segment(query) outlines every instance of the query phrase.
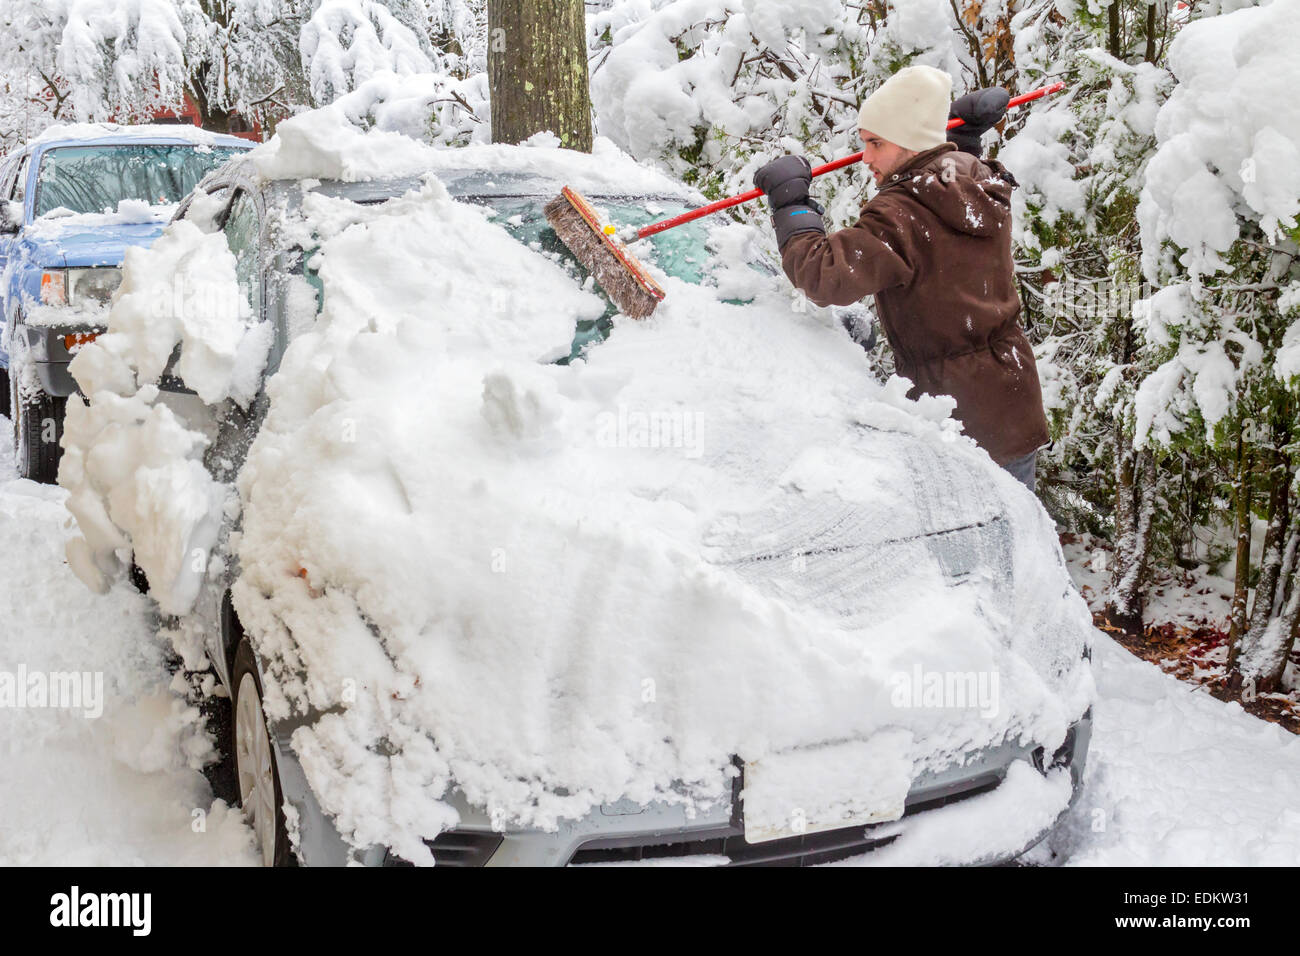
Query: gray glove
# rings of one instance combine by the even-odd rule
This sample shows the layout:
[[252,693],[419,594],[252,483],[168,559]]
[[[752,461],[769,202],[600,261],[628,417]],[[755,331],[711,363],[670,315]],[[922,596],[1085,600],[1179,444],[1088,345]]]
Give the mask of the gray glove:
[[991,87],[968,93],[954,101],[950,108],[949,119],[959,118],[965,121],[963,125],[948,131],[947,140],[956,144],[960,150],[979,157],[981,153],[981,135],[997,124],[1006,113],[1010,93],[1001,87]]
[[817,231],[825,234],[825,227],[821,217],[823,209],[808,196],[811,182],[811,165],[804,156],[788,155],[766,164],[755,173],[754,185],[767,195],[772,212],[773,224],[779,248],[783,249],[789,238],[801,232]]
[[865,350],[869,352],[875,347],[877,339],[877,332],[875,323],[867,312],[859,306],[833,307],[841,325],[853,340]]

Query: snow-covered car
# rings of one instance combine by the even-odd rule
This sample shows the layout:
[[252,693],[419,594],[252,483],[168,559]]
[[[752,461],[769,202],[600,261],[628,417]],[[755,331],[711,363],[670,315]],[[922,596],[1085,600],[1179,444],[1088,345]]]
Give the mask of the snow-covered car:
[[253,147],[248,141],[183,126],[169,128],[79,124],[52,128],[0,160],[0,385],[0,411],[13,416],[16,461],[20,476],[51,483],[57,471],[64,402],[76,387],[66,369],[75,350],[102,330],[106,307],[120,279],[120,266],[125,248],[150,244],[160,233],[177,205],[202,177],[236,153]]
[[[70,405],[61,478],[83,536],[69,543],[68,560],[82,580],[105,590],[133,559],[146,575],[188,668],[211,666],[234,707],[230,742],[239,789],[267,864],[571,864],[684,857],[719,863],[976,863],[1012,859],[1049,832],[1080,789],[1091,726],[1090,615],[1071,586],[1051,522],[1033,497],[956,430],[947,399],[907,400],[905,380],[879,384],[834,316],[796,300],[758,251],[752,228],[718,219],[663,233],[638,248],[669,294],[650,321],[620,317],[549,230],[541,209],[566,181],[585,191],[619,225],[643,223],[699,202],[699,196],[600,143],[593,157],[541,145],[425,150],[404,166],[368,141],[361,165],[312,163],[274,144],[209,176],[151,251],[129,260],[107,333],[79,353],[72,370],[89,402]],[[178,298],[170,326],[159,317],[158,289]]]

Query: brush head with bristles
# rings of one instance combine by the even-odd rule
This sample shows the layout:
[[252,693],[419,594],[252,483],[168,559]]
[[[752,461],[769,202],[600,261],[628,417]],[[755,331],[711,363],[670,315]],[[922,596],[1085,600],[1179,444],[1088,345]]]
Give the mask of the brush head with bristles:
[[559,238],[624,314],[638,319],[648,317],[665,295],[663,290],[615,235],[607,233],[591,206],[580,194],[566,186],[559,195],[544,207],[545,216]]

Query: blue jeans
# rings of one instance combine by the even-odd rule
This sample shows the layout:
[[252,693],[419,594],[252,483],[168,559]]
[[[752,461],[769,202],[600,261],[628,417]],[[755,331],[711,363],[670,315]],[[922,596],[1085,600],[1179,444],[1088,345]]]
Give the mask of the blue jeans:
[[1036,462],[1037,450],[1022,458],[1011,460],[1001,466],[1018,480],[1027,486],[1031,492],[1036,492],[1035,482],[1036,474]]

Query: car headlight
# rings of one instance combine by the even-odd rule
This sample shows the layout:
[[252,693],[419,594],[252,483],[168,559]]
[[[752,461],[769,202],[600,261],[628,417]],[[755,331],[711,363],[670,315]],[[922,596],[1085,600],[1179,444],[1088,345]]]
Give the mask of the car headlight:
[[73,268],[67,270],[67,286],[69,293],[69,304],[89,303],[93,302],[106,306],[122,280],[121,270],[116,267],[95,267],[93,268]]

